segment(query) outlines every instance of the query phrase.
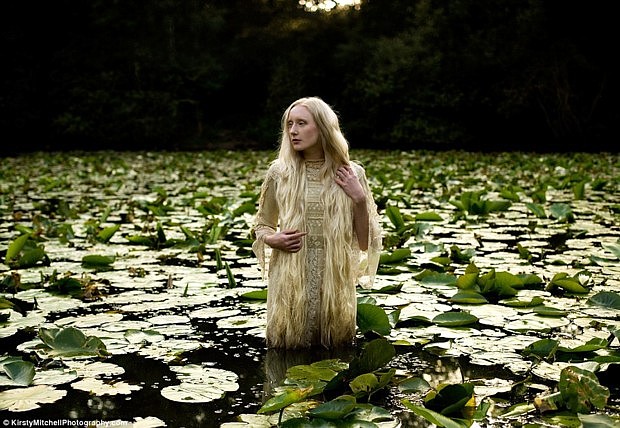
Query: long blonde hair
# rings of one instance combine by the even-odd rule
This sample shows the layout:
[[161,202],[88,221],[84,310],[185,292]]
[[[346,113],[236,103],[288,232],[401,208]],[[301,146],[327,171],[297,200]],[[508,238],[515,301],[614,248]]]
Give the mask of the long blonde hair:
[[278,188],[278,194],[281,205],[279,209],[283,226],[287,228],[301,228],[303,222],[305,185],[306,181],[303,154],[294,150],[290,138],[288,130],[288,121],[291,110],[297,106],[303,106],[308,109],[315,121],[319,132],[319,142],[322,147],[325,159],[319,175],[323,185],[323,193],[321,197],[327,208],[342,205],[344,193],[337,185],[327,182],[332,181],[338,167],[349,164],[349,144],[341,131],[338,116],[328,104],[318,97],[304,97],[293,102],[282,114],[281,124],[280,147],[278,157],[275,161],[279,166],[282,181]]

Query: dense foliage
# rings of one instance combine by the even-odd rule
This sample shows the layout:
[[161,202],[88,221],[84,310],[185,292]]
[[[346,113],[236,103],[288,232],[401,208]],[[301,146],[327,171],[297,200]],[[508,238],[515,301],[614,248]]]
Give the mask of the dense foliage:
[[355,147],[496,149],[590,150],[604,147],[618,118],[618,70],[611,48],[618,31],[608,4],[600,2],[584,5],[539,0],[525,1],[364,0],[358,8],[308,13],[296,0],[93,1],[59,0],[51,3],[8,2],[4,7],[1,35],[4,47],[0,124],[5,134],[18,135],[4,149],[14,151],[44,148],[203,148],[224,141],[237,145],[270,148],[277,138],[280,112],[295,98],[306,95],[322,96],[340,112],[348,136]]

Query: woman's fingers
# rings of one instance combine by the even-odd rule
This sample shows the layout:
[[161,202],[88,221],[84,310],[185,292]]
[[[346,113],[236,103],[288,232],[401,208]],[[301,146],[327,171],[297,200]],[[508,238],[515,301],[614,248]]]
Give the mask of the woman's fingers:
[[301,249],[302,245],[302,239],[308,232],[301,232],[297,230],[286,230],[282,232],[284,236],[284,250],[291,252],[297,252]]
[[342,182],[346,182],[350,177],[351,179],[352,171],[350,167],[346,165],[342,165],[337,169],[336,174],[336,178]]

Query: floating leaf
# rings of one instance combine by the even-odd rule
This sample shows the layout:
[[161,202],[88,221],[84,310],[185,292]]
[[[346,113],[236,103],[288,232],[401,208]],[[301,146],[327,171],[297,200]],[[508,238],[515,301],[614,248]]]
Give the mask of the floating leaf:
[[245,300],[267,300],[268,290],[266,289],[262,289],[264,290],[256,290],[244,293],[240,295],[240,299],[241,298]]
[[154,343],[159,342],[165,339],[164,335],[154,330],[145,330],[129,329],[125,331],[123,337],[130,343],[136,344],[141,343]]
[[608,344],[607,339],[597,338],[593,338],[582,345],[573,348],[561,347],[563,346],[558,347],[558,350],[564,352],[576,353],[585,352],[590,352],[598,350],[607,348]]
[[618,293],[609,291],[602,291],[590,297],[587,301],[589,303],[608,308],[616,309],[620,309],[620,296]]
[[407,259],[411,256],[411,251],[407,248],[399,248],[390,253],[385,253],[381,254],[380,259],[380,264],[392,264],[399,263]]
[[620,420],[617,416],[613,417],[605,414],[578,414],[578,419],[582,424],[583,428],[617,428],[620,424]]
[[219,399],[227,392],[232,392],[238,390],[238,374],[226,370],[194,364],[190,364],[183,366],[174,366],[170,368],[176,373],[182,383],[178,385],[167,386],[161,390],[161,395],[165,398],[172,401],[187,403],[204,403]]
[[87,336],[79,330],[73,327],[68,327],[63,329],[53,328],[45,328],[41,327],[39,331],[39,337],[44,343],[48,349],[48,354],[53,357],[58,356],[68,357],[85,355],[96,356],[103,356],[108,354],[106,347],[102,341],[98,338],[93,336]]
[[332,400],[321,404],[308,412],[312,417],[328,420],[336,420],[343,419],[350,413],[351,413],[356,406],[356,401],[355,397],[348,395],[344,395]]
[[464,290],[457,293],[450,298],[451,302],[463,304],[481,304],[488,303],[488,300],[481,294],[477,292],[469,290]]
[[540,297],[536,296],[530,299],[518,298],[513,298],[501,300],[499,303],[510,307],[517,307],[524,308],[533,307],[541,305],[545,301]]
[[415,215],[415,220],[418,221],[442,221],[443,219],[438,213],[428,211],[430,212],[425,212],[419,213]]
[[287,383],[290,384],[304,385],[313,384],[318,391],[327,382],[334,378],[338,371],[346,369],[349,365],[338,360],[323,360],[309,365],[299,365],[291,367],[287,370],[286,375]]
[[53,403],[64,397],[68,392],[64,390],[57,390],[51,387],[44,385],[37,385],[32,387],[12,389],[0,392],[0,410],[8,410],[14,412],[22,412],[36,409],[40,407],[40,404],[46,404]]
[[546,360],[550,360],[554,357],[559,345],[559,341],[552,339],[541,339],[532,343],[526,347],[523,351],[523,356],[534,356],[538,358]]
[[448,327],[453,327],[464,326],[476,323],[479,319],[475,316],[466,312],[454,311],[452,312],[448,312],[442,313],[434,317],[431,321],[435,324]]
[[534,313],[535,313],[541,316],[556,317],[563,317],[569,312],[553,307],[546,306],[544,305],[539,305],[541,306],[536,306],[532,309]]
[[140,390],[142,386],[136,385],[131,385],[123,381],[111,382],[104,382],[103,380],[91,378],[87,378],[78,381],[71,384],[72,388],[90,393],[90,394],[98,396],[109,395],[128,395],[135,391]]
[[85,267],[106,267],[114,263],[116,257],[112,256],[94,255],[87,255],[82,258],[82,265]]
[[453,275],[449,274],[436,273],[425,275],[419,279],[422,284],[432,286],[437,286],[456,285],[457,278]]

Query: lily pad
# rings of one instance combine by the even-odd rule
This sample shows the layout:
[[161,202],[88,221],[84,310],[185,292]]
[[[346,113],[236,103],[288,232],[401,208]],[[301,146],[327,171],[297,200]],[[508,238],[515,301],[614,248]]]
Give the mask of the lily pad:
[[609,291],[602,291],[588,298],[588,303],[607,308],[620,309],[620,296],[618,293]]
[[75,389],[88,392],[93,395],[101,396],[106,395],[116,395],[120,394],[124,395],[128,395],[135,391],[140,390],[142,386],[136,385],[132,385],[122,381],[108,382],[104,382],[103,380],[92,378],[86,378],[73,383],[70,385]]
[[187,403],[203,403],[212,401],[223,397],[228,392],[234,392],[239,388],[238,381],[238,375],[232,372],[226,370],[208,367],[201,365],[190,364],[185,366],[174,366],[170,368],[177,373],[177,375],[181,381],[180,385],[167,386],[161,390],[161,395],[165,398],[172,401]]
[[450,298],[450,302],[465,304],[481,304],[488,303],[488,300],[481,294],[477,292],[470,290],[462,290],[457,293]]
[[470,313],[464,312],[445,312],[434,317],[432,320],[433,323],[441,326],[450,327],[457,327],[469,325],[473,324],[478,322],[478,318]]
[[41,328],[39,331],[39,336],[46,346],[45,352],[51,357],[100,356],[104,356],[108,354],[105,346],[99,338],[92,336],[87,336],[79,330],[73,327],[68,327],[64,329],[50,328]]
[[49,404],[57,401],[64,397],[68,392],[64,390],[58,390],[46,385],[37,385],[32,387],[12,389],[0,392],[0,410],[6,410],[14,412],[23,412],[39,408],[41,404]]

